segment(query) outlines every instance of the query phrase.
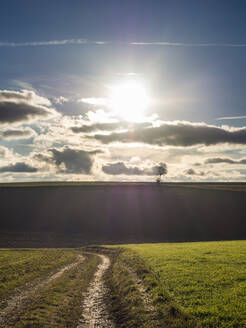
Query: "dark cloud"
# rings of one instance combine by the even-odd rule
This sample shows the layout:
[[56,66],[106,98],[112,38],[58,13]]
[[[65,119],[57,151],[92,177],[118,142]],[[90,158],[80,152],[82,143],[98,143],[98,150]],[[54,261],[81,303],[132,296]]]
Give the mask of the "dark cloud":
[[53,109],[49,108],[50,104],[49,100],[43,97],[38,96],[32,91],[27,91],[25,90],[21,92],[16,91],[12,91],[0,90],[0,124],[21,122],[33,120],[39,118],[45,118],[50,116],[56,112]]
[[65,166],[65,170],[61,169],[63,171],[67,173],[71,173],[90,174],[94,159],[93,160],[93,155],[94,155],[101,152],[100,150],[89,152],[82,150],[72,149],[68,147],[65,148],[61,150],[53,149],[49,150],[52,154],[52,158],[55,163],[57,167],[59,167],[63,164]]
[[212,158],[206,159],[204,163],[207,164],[218,164],[222,163],[231,164],[246,164],[246,159],[236,160],[234,160],[230,158],[226,158],[214,157],[216,158]]
[[96,131],[112,131],[122,129],[127,129],[131,131],[132,130],[144,128],[151,126],[151,123],[144,122],[142,123],[131,123],[124,121],[123,122],[103,123],[97,123],[89,125],[83,125],[79,127],[72,127],[71,130],[75,133],[88,133]]
[[[158,171],[159,165],[154,166],[150,168],[143,168],[136,166],[128,166],[123,162],[117,162],[115,163],[109,163],[106,165],[102,167],[103,172],[107,174],[114,175],[140,175],[144,176],[148,175],[149,176],[153,176],[158,175]],[[163,174],[167,174],[166,164],[161,164],[164,169],[165,173]]]
[[96,134],[93,138],[97,139],[104,143],[119,142],[127,143],[136,142],[158,145],[163,146],[161,145],[181,146],[186,147],[200,144],[209,145],[213,145],[221,143],[240,144],[246,144],[246,128],[235,128],[231,130],[225,128],[207,125],[205,123],[177,122],[171,123],[164,123],[158,127],[145,127],[122,133],[112,133],[108,135],[100,134]]
[[189,169],[184,172],[186,176],[187,175],[190,175],[203,176],[205,175],[205,172],[201,171],[199,171],[199,172],[194,170],[194,169],[191,168]]
[[0,171],[1,173],[8,172],[20,173],[19,172],[33,173],[38,171],[37,168],[31,166],[23,162],[20,162],[6,166],[0,167]]
[[51,114],[42,107],[28,104],[18,104],[11,102],[0,102],[0,123],[12,123],[17,122],[28,121],[32,119],[36,119],[38,117],[46,117],[50,115]]
[[34,135],[35,134],[34,130],[33,130],[29,128],[24,128],[26,129],[16,129],[6,130],[2,132],[1,137],[5,138],[6,139],[19,139],[28,138]]

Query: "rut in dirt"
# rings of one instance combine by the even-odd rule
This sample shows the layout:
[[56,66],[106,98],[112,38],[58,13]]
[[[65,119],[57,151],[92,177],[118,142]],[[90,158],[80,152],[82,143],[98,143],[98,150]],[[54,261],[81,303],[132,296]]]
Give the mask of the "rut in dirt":
[[39,290],[58,278],[66,271],[71,269],[85,259],[83,256],[79,255],[76,261],[64,267],[57,272],[52,274],[47,277],[43,279],[38,279],[33,282],[26,284],[29,286],[23,290],[7,300],[7,304],[5,308],[3,308],[0,312],[0,326],[7,322],[9,317],[16,314],[27,305],[30,303],[30,300],[33,295]]
[[107,256],[99,254],[95,254],[101,258],[102,262],[103,263],[99,264],[93,280],[90,284],[88,289],[85,295],[82,308],[83,308],[82,317],[77,327],[78,328],[115,328],[114,324],[107,309],[105,302],[105,296],[107,293],[107,289],[103,281],[103,276],[105,272],[110,266],[110,260]]

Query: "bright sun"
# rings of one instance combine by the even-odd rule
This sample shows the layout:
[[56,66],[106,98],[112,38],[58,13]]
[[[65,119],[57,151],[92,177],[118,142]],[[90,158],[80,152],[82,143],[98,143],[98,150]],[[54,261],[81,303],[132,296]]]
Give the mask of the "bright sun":
[[144,119],[145,110],[146,110],[149,104],[149,98],[147,92],[145,88],[141,83],[130,81],[110,88],[110,96],[109,98],[110,106],[115,114],[119,116],[123,119],[129,121],[140,121]]

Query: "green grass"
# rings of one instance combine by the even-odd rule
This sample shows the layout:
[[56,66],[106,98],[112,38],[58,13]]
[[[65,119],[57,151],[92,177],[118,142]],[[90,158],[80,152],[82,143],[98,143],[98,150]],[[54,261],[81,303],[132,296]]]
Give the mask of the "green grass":
[[[160,286],[160,281],[150,266],[147,265],[145,261],[134,252],[130,250],[123,250],[117,247],[110,247],[111,250],[97,247],[96,252],[104,252],[111,257],[111,261],[112,265],[106,274],[106,282],[109,289],[109,293],[107,301],[109,306],[110,311],[113,315],[118,328],[151,328],[155,327],[178,328],[200,328],[196,321],[190,316],[185,313],[173,300],[168,294],[165,289]],[[145,304],[143,296],[140,291],[138,281],[136,280],[135,273],[142,283],[150,300],[155,310]]]
[[241,328],[246,327],[246,241],[232,241],[228,242],[207,242],[193,243],[159,244],[125,245],[125,248],[135,251],[153,269],[159,280],[160,284],[159,288],[164,288],[177,303],[184,309],[186,313],[194,317],[201,323],[203,327],[216,328]]
[[17,328],[46,328],[53,327],[66,328],[64,327],[76,328],[81,317],[82,310],[83,294],[86,290],[91,279],[100,261],[97,256],[87,255],[85,260],[82,263],[67,271],[60,277],[41,290],[40,292],[33,296],[31,302],[27,305],[22,313],[19,313],[17,317],[13,316],[8,322],[9,326]]
[[[153,327],[151,314],[145,308],[138,284],[131,272],[135,272],[144,285],[152,300],[156,310],[156,316],[163,327],[172,328],[197,328],[201,326],[205,328],[246,328],[246,241],[228,241],[224,242],[210,242],[122,245],[120,249],[114,246],[109,249],[94,247],[96,252],[105,252],[111,259],[112,265],[106,274],[106,282],[109,292],[106,301],[117,323],[117,327],[126,328],[149,328]],[[10,318],[9,327],[24,328],[33,327],[76,327],[80,316],[83,297],[83,293],[86,289],[99,261],[98,257],[87,255],[87,260],[67,271],[60,277],[34,294],[23,310]],[[78,254],[84,250],[72,249],[0,249],[0,301],[6,298],[17,289],[25,288],[26,283],[40,277],[44,277],[49,273],[69,263],[74,262]],[[93,248],[84,249],[92,252]]]
[[63,249],[15,249],[11,250],[7,249],[0,249],[0,300],[12,293],[15,289],[36,278],[41,277],[56,269],[74,261],[77,255],[77,251],[70,249],[69,250]]
[[[62,275],[44,285],[39,288],[24,301],[24,305],[7,315],[4,327],[23,328],[45,328],[56,327],[63,328],[68,327],[73,328],[77,327],[82,311],[83,294],[87,289],[90,281],[94,275],[100,260],[98,256],[83,253],[82,249],[0,249],[0,302],[2,309],[7,305],[6,301],[11,295],[19,292],[25,290],[28,282],[40,284],[38,283],[49,276],[49,273],[57,272],[61,268],[70,263],[77,263],[68,270],[64,271]],[[78,262],[78,255],[84,255],[84,259]]]

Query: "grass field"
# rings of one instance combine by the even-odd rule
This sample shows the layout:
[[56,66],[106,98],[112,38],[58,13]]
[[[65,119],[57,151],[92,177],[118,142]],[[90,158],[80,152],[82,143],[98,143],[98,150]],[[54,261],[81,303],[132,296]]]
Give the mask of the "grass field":
[[160,279],[161,287],[168,291],[175,301],[189,314],[193,316],[200,322],[203,327],[216,328],[242,328],[246,326],[246,241],[229,241],[227,242],[214,242],[190,243],[126,245],[124,247],[135,251],[151,266]]
[[0,327],[14,327],[18,328],[39,327],[76,327],[81,316],[81,304],[83,300],[83,294],[87,289],[90,281],[100,261],[98,257],[90,254],[84,254],[80,249],[0,249]]
[[17,319],[12,317],[8,322],[12,322],[13,326],[17,328],[30,327],[34,328],[49,327],[68,327],[75,328],[81,316],[81,306],[83,298],[83,294],[87,289],[90,279],[94,272],[99,261],[97,257],[93,257],[88,260],[63,273],[60,277],[43,288],[37,294],[32,297],[32,301],[26,306],[24,311],[20,312]]
[[[91,282],[100,262],[99,257],[93,253],[104,254],[110,258],[111,264],[104,278],[107,288],[103,298],[94,299],[98,307],[97,301],[105,303],[118,328],[150,328],[154,327],[181,328],[246,328],[246,241],[226,241],[224,242],[164,243],[160,244],[140,244],[105,247],[94,246],[76,249],[0,249],[0,326],[22,328],[77,327],[82,314],[82,307],[84,296]],[[14,298],[14,307],[9,303]]]
[[10,294],[14,289],[19,287],[38,277],[41,277],[52,271],[69,263],[75,260],[76,254],[75,250],[49,249],[24,249],[22,250],[18,249],[14,250],[4,249],[0,249],[0,298],[6,296],[6,294]]

